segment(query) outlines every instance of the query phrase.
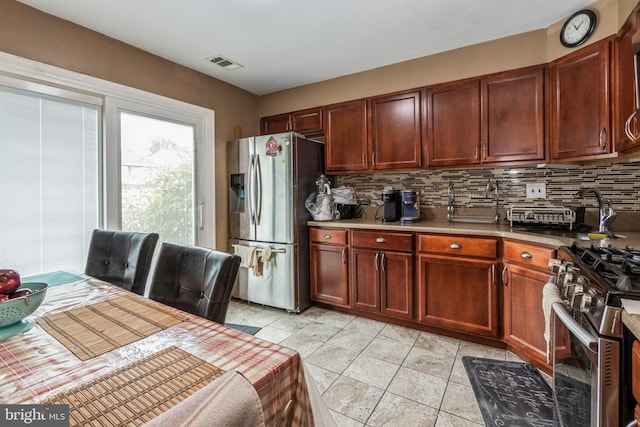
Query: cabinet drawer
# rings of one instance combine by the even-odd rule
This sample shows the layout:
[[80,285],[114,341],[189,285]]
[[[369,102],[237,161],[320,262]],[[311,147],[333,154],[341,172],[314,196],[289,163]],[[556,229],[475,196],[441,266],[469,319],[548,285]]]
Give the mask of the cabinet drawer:
[[405,251],[409,252],[413,251],[413,233],[394,233],[386,232],[364,231],[352,231],[352,246],[370,248],[376,248],[390,250]]
[[450,235],[445,236],[439,235],[419,235],[419,252],[427,252],[489,258],[496,258],[498,253],[498,240],[489,238],[478,238]]
[[328,229],[310,228],[310,241],[316,243],[343,245],[347,244],[348,229]]
[[542,269],[548,269],[548,259],[556,257],[556,250],[552,248],[541,246],[527,244],[523,244],[519,242],[507,241],[503,241],[503,259],[506,261],[520,264]]

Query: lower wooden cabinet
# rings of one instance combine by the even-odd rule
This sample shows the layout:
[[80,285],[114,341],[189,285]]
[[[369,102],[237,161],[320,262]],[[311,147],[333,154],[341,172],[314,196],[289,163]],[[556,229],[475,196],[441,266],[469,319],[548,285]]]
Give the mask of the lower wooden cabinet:
[[505,238],[360,229],[310,227],[310,269],[311,297],[315,301],[345,309],[355,314],[371,314],[373,318],[397,319],[402,324],[412,324],[495,341],[500,338],[517,355],[541,368],[551,368],[546,362],[546,343],[544,339],[544,317],[542,307],[542,291],[551,274],[547,268],[548,260],[556,257],[556,248]]
[[355,309],[383,314],[394,318],[407,319],[413,319],[413,261],[413,233],[399,233],[364,231],[352,231],[350,273],[353,307]]
[[326,229],[310,228],[310,276],[311,296],[312,300],[346,308],[351,308],[348,277],[349,250],[347,244],[348,229]]
[[520,354],[526,354],[529,360],[538,362],[542,365],[547,365],[546,354],[546,342],[544,338],[545,321],[542,308],[542,296],[543,288],[551,275],[547,268],[548,259],[555,257],[556,251],[552,248],[513,241],[503,241],[503,269],[502,273],[503,291],[503,340],[512,348]]
[[456,331],[497,338],[499,333],[498,308],[498,291],[495,278],[498,263],[496,259],[498,242],[496,239],[472,238],[457,236],[420,235],[417,279],[418,297],[418,321],[425,324]]

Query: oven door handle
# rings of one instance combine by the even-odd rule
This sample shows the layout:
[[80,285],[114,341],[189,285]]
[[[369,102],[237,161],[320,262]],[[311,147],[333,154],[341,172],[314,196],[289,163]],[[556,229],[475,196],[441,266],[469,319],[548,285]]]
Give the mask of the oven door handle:
[[572,334],[574,334],[579,341],[593,352],[598,352],[598,339],[593,335],[584,329],[572,316],[568,308],[563,303],[557,302],[552,305],[552,308],[558,318]]

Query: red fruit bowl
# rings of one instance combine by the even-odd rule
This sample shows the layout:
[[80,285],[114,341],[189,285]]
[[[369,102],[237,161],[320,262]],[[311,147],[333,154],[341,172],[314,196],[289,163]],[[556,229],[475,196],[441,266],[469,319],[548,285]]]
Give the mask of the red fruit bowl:
[[0,302],[0,329],[7,327],[23,320],[34,312],[42,303],[45,297],[48,285],[45,283],[22,283],[16,292],[26,289],[30,289],[33,293],[15,298],[10,298]]

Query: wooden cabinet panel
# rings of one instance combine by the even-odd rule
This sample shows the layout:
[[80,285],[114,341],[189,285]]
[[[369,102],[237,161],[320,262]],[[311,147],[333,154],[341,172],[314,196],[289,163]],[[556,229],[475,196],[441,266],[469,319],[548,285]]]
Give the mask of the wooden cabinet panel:
[[351,278],[353,298],[353,308],[371,312],[380,312],[380,281],[378,263],[380,255],[378,251],[374,250],[353,248],[351,251]]
[[372,169],[378,170],[418,168],[421,164],[421,93],[419,89],[414,91],[371,98],[369,102],[369,114],[368,129],[370,141],[370,149]]
[[532,245],[514,241],[504,240],[503,243],[503,258],[506,262],[517,263],[531,268],[535,268],[547,271],[549,259],[556,257],[556,249],[544,246]]
[[480,128],[480,80],[475,79],[443,84],[427,88],[426,93],[426,106],[425,110],[426,120],[425,142],[429,166],[448,166],[476,164],[480,161],[480,147],[481,137]]
[[275,116],[263,117],[261,120],[261,134],[265,135],[285,132],[289,131],[289,115],[287,112],[286,114],[274,115]]
[[482,146],[481,159],[482,163],[545,160],[545,67],[534,67],[518,70],[495,74],[482,80]]
[[[613,100],[612,107],[612,128],[614,140],[614,146],[616,151],[624,153],[635,151],[640,148],[640,130],[638,124],[638,117],[630,118],[636,112],[634,56],[633,39],[635,30],[631,18],[620,31],[613,45],[614,49],[613,70],[614,70],[612,96]],[[628,130],[634,138],[630,138],[625,130],[628,119],[630,124]],[[633,13],[632,17],[637,16]]]
[[[634,400],[635,398],[636,403],[640,402],[640,341],[634,340],[632,348],[632,393]],[[635,420],[640,421],[640,405],[636,404],[634,411]]]
[[348,249],[344,246],[321,245],[312,243],[310,246],[310,270],[311,298],[315,301],[323,302],[343,307],[350,308],[348,281]]
[[350,264],[353,308],[366,311],[380,313],[396,318],[413,319],[413,290],[414,278],[413,233],[406,233],[354,230],[351,233],[352,250]]
[[354,230],[352,233],[352,246],[378,249],[382,250],[413,251],[413,233],[406,233],[375,231],[366,231]]
[[609,74],[610,39],[606,39],[552,62],[550,66],[551,87],[550,102],[550,151],[552,160],[573,160],[597,157],[611,152],[611,134],[609,121],[610,111]]
[[523,267],[506,262],[503,273],[503,305],[504,341],[526,353],[529,359],[537,360],[540,364],[546,364],[546,342],[544,338],[545,321],[542,306],[542,289],[549,279],[550,274]]
[[325,154],[326,172],[348,172],[363,171],[369,168],[367,156],[366,100],[357,100],[328,106],[323,108],[323,113],[325,121]]
[[490,337],[497,337],[499,329],[498,324],[498,302],[497,287],[495,283],[495,272],[497,265],[496,261],[432,255],[420,253],[418,263],[418,321],[430,325],[442,328]]
[[497,258],[498,253],[498,240],[491,238],[479,238],[454,235],[429,235],[423,234],[419,236],[419,251],[473,257]]
[[348,230],[340,229],[325,229],[313,227],[309,229],[310,247],[309,245],[311,300],[322,302],[346,308],[351,308],[349,285],[349,250],[347,244]]
[[323,131],[323,123],[322,108],[314,108],[312,109],[302,110],[291,113],[290,121],[291,123],[291,130],[306,135],[321,134]]
[[397,318],[413,319],[413,287],[414,279],[413,275],[414,269],[413,264],[414,258],[412,253],[402,253],[385,251],[380,259],[381,273],[381,284],[380,291],[381,295],[380,308],[381,313]]
[[312,135],[321,134],[323,131],[322,108],[313,108],[294,112],[264,117],[260,119],[261,125],[260,127],[262,136],[263,135],[292,131],[306,135]]
[[348,236],[348,229],[332,229],[314,228],[310,228],[309,232],[310,234],[310,241],[316,243],[330,244],[341,245],[346,245]]

